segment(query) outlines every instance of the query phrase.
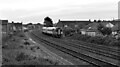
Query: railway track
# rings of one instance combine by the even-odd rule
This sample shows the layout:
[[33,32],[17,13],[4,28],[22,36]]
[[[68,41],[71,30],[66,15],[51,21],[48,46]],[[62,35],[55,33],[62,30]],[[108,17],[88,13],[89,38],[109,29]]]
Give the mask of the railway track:
[[116,67],[118,67],[116,65],[106,62],[96,58],[90,56],[79,52],[70,48],[64,46],[58,45],[58,43],[50,41],[46,39],[39,37],[37,37],[39,36],[33,33],[30,34],[32,35],[40,41],[48,45],[49,46],[50,46],[57,49],[58,50],[59,50],[70,55],[72,55],[72,56],[84,61],[85,61],[94,66],[103,67],[109,66]]
[[68,40],[74,42],[81,44],[86,44],[92,47],[101,49],[113,52],[120,53],[120,51],[119,46],[117,49],[108,47],[109,46],[98,45],[89,43],[89,44],[85,42],[80,42],[76,40]]
[[[70,41],[65,42],[65,40],[63,40],[63,41],[58,39],[54,39],[55,41],[60,42],[65,44],[76,48],[81,49],[94,53],[104,56],[108,57],[113,59],[120,60],[120,54],[119,56],[120,52],[112,51],[107,50],[103,49],[100,49],[102,48],[95,46],[97,47],[86,45],[88,44],[83,44]],[[107,48],[106,47],[106,49],[107,49]]]
[[68,38],[66,42],[66,40],[62,40],[57,38],[53,38],[51,39],[55,39],[53,40],[61,43],[66,44],[73,47],[80,49],[81,49],[94,53],[104,56],[108,57],[113,59],[120,60],[119,56],[120,57],[120,56],[119,53],[120,55],[120,51],[119,51],[115,49],[113,49],[108,47],[102,46],[91,44],[84,43],[74,40],[75,41],[71,40],[68,40]]

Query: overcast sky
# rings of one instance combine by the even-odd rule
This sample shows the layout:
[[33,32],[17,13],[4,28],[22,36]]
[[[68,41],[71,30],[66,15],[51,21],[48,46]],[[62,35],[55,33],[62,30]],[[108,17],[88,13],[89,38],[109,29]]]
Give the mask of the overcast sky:
[[11,21],[13,20],[14,21],[21,21],[26,23],[29,22],[43,22],[44,18],[47,16],[49,16],[54,22],[55,24],[59,19],[64,20],[78,20],[83,19],[81,20],[86,19],[107,19],[118,18],[118,1],[120,0],[0,0],[0,19],[7,19]]

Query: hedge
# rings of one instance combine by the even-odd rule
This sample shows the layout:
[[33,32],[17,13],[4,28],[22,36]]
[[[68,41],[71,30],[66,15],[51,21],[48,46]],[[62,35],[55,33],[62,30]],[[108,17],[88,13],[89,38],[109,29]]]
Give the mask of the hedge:
[[85,35],[78,34],[75,34],[69,38],[72,39],[88,42],[91,43],[104,45],[109,46],[120,46],[120,40],[115,39],[111,37],[101,37],[97,36],[93,37]]

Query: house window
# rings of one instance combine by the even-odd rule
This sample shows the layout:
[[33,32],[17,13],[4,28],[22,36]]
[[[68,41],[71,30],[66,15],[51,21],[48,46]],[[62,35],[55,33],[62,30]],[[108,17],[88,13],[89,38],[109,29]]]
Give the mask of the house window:
[[88,32],[87,36],[88,35],[91,36],[95,36],[95,32]]

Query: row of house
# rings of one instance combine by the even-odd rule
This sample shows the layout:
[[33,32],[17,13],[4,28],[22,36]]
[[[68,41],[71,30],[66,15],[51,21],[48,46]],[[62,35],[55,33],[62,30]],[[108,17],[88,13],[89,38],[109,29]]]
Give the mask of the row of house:
[[39,24],[41,23],[36,24],[28,23],[29,24],[24,24],[23,27],[24,28],[31,30],[34,29],[41,29],[43,25]]
[[71,21],[59,20],[57,24],[55,25],[58,27],[65,29],[71,29],[75,30],[76,33],[79,32],[80,28],[81,30],[82,28],[92,22],[90,20],[86,21],[80,21],[74,20],[76,21]]
[[10,35],[8,34],[12,34],[17,31],[22,31],[22,23],[17,23],[11,22],[13,23],[8,22],[8,20],[0,20],[1,30],[3,38],[4,37],[6,37]]
[[112,32],[112,35],[115,36],[117,35],[120,29],[119,30],[118,23],[115,24],[115,25],[111,23],[107,22],[102,22],[100,23],[91,23],[86,26],[82,29],[81,30],[81,34],[85,35],[94,36],[103,36],[102,33],[99,32],[97,28],[98,28],[99,24],[102,24],[103,26],[111,28]]
[[55,25],[58,27],[63,27],[61,28],[66,27],[77,28],[77,27],[81,28],[84,27],[84,26],[89,24],[90,23],[92,22],[90,21],[67,21],[59,20],[57,24]]
[[102,34],[97,30],[99,29],[97,29],[99,24],[101,24],[106,27],[110,27],[112,30],[112,34],[115,35],[119,32],[117,31],[120,31],[120,21],[116,20],[111,21],[107,21],[95,22],[91,22],[90,20],[88,21],[63,21],[59,20],[56,26],[59,27],[63,27],[61,28],[68,27],[75,29],[76,28],[80,30],[81,34],[85,35],[94,36],[102,36]]

